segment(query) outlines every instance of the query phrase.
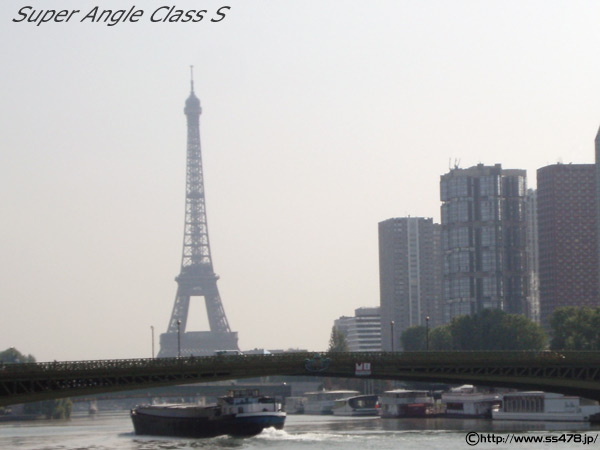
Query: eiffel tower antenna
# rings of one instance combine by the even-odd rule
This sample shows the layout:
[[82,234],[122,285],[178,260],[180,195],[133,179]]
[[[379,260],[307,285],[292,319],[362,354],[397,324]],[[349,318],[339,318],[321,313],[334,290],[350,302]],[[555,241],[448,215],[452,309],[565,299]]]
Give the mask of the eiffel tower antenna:
[[[193,356],[213,355],[216,350],[238,350],[237,332],[232,332],[225,314],[216,283],[219,277],[214,273],[209,242],[199,128],[199,118],[202,111],[199,100],[194,93],[193,66],[190,66],[191,74],[190,94],[185,103],[184,112],[187,118],[187,149],[185,219],[182,257],[180,274],[175,278],[178,285],[175,301],[167,331],[160,336],[160,349],[158,357]],[[204,297],[210,331],[186,331],[190,301],[198,300],[194,297]]]
[[191,93],[194,93],[194,82],[193,69],[193,65],[190,66],[191,78]]

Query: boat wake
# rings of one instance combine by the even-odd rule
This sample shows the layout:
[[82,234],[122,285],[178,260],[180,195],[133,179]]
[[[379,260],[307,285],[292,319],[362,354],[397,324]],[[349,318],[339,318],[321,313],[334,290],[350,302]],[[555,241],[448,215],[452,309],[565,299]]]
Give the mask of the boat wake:
[[290,433],[285,430],[278,430],[272,427],[263,430],[259,435],[255,436],[252,440],[267,442],[280,441],[307,443],[313,442],[314,443],[326,441],[328,442],[339,441],[339,442],[352,440],[358,437],[348,433],[314,432],[308,432]]

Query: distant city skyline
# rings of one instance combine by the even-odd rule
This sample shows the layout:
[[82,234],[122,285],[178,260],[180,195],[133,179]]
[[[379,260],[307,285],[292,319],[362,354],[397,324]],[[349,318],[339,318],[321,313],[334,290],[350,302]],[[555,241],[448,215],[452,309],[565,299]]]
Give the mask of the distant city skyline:
[[[391,217],[429,217],[440,223],[439,179],[450,168],[497,164],[527,171],[529,188],[535,188],[536,169],[559,162],[589,164],[594,162],[594,140],[600,121],[599,3],[594,2],[534,1],[446,2],[309,0],[300,4],[233,1],[225,19],[217,23],[121,23],[113,27],[98,23],[48,23],[41,26],[10,21],[23,5],[11,0],[0,5],[0,45],[6,62],[0,78],[0,116],[5,125],[0,148],[0,196],[4,218],[0,240],[0,350],[12,346],[43,361],[143,357],[151,355],[151,325],[158,335],[166,329],[173,305],[174,277],[180,267],[186,139],[181,106],[188,93],[189,65],[195,66],[197,96],[202,103],[201,137],[213,258],[231,329],[239,333],[239,348],[299,348],[326,350],[333,320],[358,308],[379,305],[377,223]],[[205,310],[191,308],[188,330],[208,330]],[[92,9],[96,4],[83,0],[47,1],[44,7]],[[182,0],[177,7],[193,10],[196,2]]]

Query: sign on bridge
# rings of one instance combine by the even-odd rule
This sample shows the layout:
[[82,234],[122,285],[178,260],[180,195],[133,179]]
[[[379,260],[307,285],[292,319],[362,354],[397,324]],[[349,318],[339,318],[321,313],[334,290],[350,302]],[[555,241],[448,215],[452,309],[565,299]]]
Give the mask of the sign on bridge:
[[355,363],[355,375],[358,376],[366,376],[371,375],[371,363],[369,362],[364,362],[360,363]]

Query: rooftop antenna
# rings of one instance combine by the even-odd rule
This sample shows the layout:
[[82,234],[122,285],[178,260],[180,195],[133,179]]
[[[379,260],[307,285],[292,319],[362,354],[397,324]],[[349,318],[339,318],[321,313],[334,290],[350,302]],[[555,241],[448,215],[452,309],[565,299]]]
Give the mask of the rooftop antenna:
[[194,93],[194,88],[193,71],[193,65],[190,66],[191,76],[191,92]]

